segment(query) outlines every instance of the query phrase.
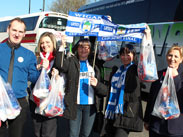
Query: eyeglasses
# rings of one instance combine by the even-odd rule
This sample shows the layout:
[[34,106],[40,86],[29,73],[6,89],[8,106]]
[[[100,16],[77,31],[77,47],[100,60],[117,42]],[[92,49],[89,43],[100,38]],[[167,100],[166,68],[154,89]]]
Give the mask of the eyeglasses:
[[78,48],[87,50],[91,48],[88,46],[79,46]]

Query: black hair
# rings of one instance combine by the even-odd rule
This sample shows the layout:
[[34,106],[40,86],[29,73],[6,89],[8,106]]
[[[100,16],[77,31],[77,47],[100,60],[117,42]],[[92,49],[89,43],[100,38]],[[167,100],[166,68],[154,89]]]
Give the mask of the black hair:
[[130,44],[125,44],[125,45],[121,47],[119,54],[121,55],[125,53],[132,53],[134,57],[134,61],[136,61],[136,51],[134,47],[134,45]]
[[81,38],[74,46],[72,49],[73,53],[75,53],[80,45],[85,43],[88,44],[88,45],[91,49],[91,43],[89,39],[87,38]]

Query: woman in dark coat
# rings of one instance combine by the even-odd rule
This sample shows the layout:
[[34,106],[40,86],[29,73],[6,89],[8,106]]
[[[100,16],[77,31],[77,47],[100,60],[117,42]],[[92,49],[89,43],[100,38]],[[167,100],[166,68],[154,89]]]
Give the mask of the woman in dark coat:
[[63,52],[58,52],[56,55],[55,64],[54,66],[61,72],[65,73],[66,75],[67,82],[66,83],[65,95],[64,99],[65,103],[64,117],[69,119],[69,123],[70,127],[69,137],[82,137],[88,137],[90,133],[94,123],[95,117],[97,110],[96,108],[97,104],[97,96],[101,97],[106,96],[107,92],[107,86],[106,86],[100,82],[100,76],[99,69],[95,66],[94,68],[92,67],[93,63],[90,59],[90,54],[91,44],[89,40],[90,39],[80,39],[74,47],[74,51],[72,52],[76,51],[75,55],[66,59],[64,59],[63,65],[61,68],[61,60]]
[[136,53],[134,48],[133,45],[128,44],[121,48],[120,53],[120,57],[123,65],[121,66],[113,76],[111,82],[110,96],[109,99],[105,114],[105,117],[109,119],[110,123],[112,118],[112,124],[113,122],[114,132],[114,137],[128,137],[130,131],[139,132],[143,131],[143,116],[141,100],[140,87],[140,82],[138,78],[137,71],[137,66],[134,62],[136,57]]
[[[159,79],[156,81],[152,83],[149,96],[149,99],[147,103],[144,120],[144,126],[146,130],[149,130],[149,136],[152,137],[183,137],[183,115],[181,114],[180,115],[178,118],[172,119],[168,119],[166,120],[162,118],[156,117],[158,116],[153,116],[152,113],[156,99],[161,87],[165,76],[166,70],[167,69],[164,69],[158,72]],[[181,47],[176,45],[173,45],[168,51],[166,56],[167,62],[169,68],[172,68],[172,74],[174,82],[179,105],[180,109],[180,110],[182,114],[183,102],[183,69],[182,64],[183,52]]]

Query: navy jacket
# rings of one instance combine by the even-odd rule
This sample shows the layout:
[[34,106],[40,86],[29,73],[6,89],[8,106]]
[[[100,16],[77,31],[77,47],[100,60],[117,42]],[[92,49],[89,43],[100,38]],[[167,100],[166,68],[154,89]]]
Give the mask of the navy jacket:
[[[149,124],[149,128],[157,133],[167,135],[183,135],[183,116],[181,113],[180,115],[179,117],[175,119],[171,119],[167,120],[161,119],[151,114],[153,110],[156,99],[157,96],[162,84],[166,70],[167,69],[165,69],[158,72],[159,80],[156,81],[152,83],[149,96],[149,100],[148,100],[145,113],[144,122],[150,123]],[[183,65],[181,64],[178,69],[179,75],[175,77],[174,76],[174,81],[177,95],[179,107],[182,114],[183,112]]]

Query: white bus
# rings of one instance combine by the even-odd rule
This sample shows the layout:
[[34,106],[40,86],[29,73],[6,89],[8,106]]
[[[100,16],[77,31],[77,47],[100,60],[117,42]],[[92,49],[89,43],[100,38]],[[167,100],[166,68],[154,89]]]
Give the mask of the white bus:
[[[67,19],[68,15],[62,13],[52,12],[41,12],[37,13],[34,13],[20,16],[16,16],[24,20],[25,23],[27,28],[26,29],[26,34],[21,43],[23,44],[21,45],[34,52],[37,46],[39,38],[42,33],[47,31],[52,32],[56,35],[57,40],[59,39],[61,34],[65,31],[67,23]],[[8,25],[11,20],[12,19],[16,17],[2,17],[4,18],[0,18],[0,42],[2,43],[8,40],[8,35],[6,31]]]

